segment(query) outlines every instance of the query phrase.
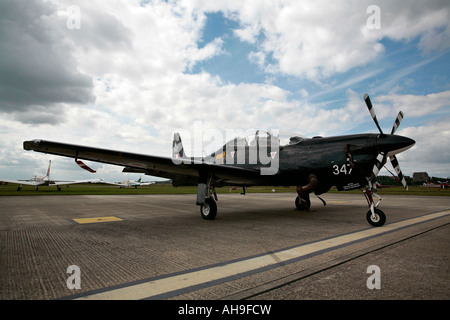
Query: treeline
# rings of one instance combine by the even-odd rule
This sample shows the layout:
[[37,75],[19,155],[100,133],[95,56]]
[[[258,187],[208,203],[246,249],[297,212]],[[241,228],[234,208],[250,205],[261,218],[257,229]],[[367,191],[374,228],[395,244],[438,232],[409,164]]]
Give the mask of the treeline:
[[[395,178],[391,176],[378,176],[377,178],[377,182],[382,185],[396,185],[401,186],[401,183]],[[405,178],[407,182],[407,184],[411,186],[416,185],[421,185],[426,181],[413,181],[413,180],[410,176],[406,176]],[[447,181],[450,181],[450,179],[448,178],[435,177],[431,177],[429,182],[437,184],[439,184],[438,180],[439,181],[443,182]]]

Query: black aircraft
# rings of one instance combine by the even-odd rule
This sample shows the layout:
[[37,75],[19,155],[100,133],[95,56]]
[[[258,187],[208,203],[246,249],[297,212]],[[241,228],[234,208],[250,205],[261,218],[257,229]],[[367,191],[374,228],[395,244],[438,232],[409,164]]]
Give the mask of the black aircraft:
[[403,112],[399,113],[390,134],[385,134],[380,127],[368,95],[363,97],[380,134],[371,133],[329,137],[316,137],[312,138],[292,137],[288,145],[280,146],[278,138],[267,132],[256,131],[251,138],[236,138],[228,142],[216,152],[206,157],[192,158],[185,155],[179,133],[174,134],[172,158],[146,155],[40,140],[24,141],[24,149],[74,158],[124,166],[123,172],[137,172],[171,179],[174,186],[189,185],[198,185],[196,204],[200,206],[201,216],[205,219],[215,219],[217,212],[217,195],[214,188],[224,186],[239,186],[245,188],[249,186],[297,186],[298,195],[294,202],[298,210],[309,210],[311,205],[309,194],[313,192],[318,196],[330,190],[333,185],[339,190],[363,189],[369,206],[366,216],[369,223],[374,226],[382,226],[386,220],[385,214],[378,208],[381,198],[376,203],[372,196],[376,196],[375,181],[379,171],[384,165],[389,157],[399,179],[407,190],[407,185],[400,169],[395,155],[406,150],[415,144],[414,140],[394,134],[403,117]]

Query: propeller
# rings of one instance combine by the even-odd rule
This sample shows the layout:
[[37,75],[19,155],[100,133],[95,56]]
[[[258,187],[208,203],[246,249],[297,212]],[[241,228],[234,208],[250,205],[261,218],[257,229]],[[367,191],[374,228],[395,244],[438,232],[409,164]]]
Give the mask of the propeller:
[[[397,174],[398,178],[407,191],[408,190],[408,186],[401,170],[397,159],[395,155],[391,155],[389,158],[394,169]],[[393,135],[399,126],[404,116],[402,111],[400,111],[396,119],[392,129],[391,134]]]
[[368,108],[369,111],[378,129],[383,136],[384,134],[379,124],[370,99],[369,95],[367,93],[364,95],[364,99]]
[[[369,180],[369,187],[372,188],[374,182],[378,175],[380,170],[385,164],[388,156],[394,169],[397,174],[397,178],[402,184],[406,190],[408,190],[408,186],[405,178],[401,170],[397,159],[395,154],[389,155],[388,152],[380,152],[377,157],[376,161],[373,168],[371,176]],[[385,136],[378,122],[373,106],[369,97],[367,93],[364,96],[365,102],[374,121],[377,127],[381,134],[381,137]],[[395,121],[391,131],[391,135],[394,135],[400,124],[404,116],[402,111],[400,111]]]

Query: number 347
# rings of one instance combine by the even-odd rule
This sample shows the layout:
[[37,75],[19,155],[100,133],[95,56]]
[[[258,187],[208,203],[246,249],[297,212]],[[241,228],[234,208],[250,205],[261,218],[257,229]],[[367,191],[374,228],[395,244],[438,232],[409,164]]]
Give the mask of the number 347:
[[344,174],[345,175],[350,175],[352,171],[350,164],[343,164],[340,168],[338,165],[334,165],[333,168],[333,174],[336,175]]

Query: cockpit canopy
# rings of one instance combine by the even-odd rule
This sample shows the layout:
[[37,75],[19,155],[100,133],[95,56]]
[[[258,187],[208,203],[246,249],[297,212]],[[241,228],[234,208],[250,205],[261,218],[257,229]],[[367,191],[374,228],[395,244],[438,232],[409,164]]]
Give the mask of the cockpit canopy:
[[297,144],[298,143],[308,139],[309,138],[307,138],[303,136],[292,136],[294,137],[290,137],[289,141],[289,145]]
[[279,144],[279,137],[275,136],[268,132],[263,130],[258,130],[252,131],[247,132],[245,136],[240,137],[236,137],[236,138],[228,142],[227,145],[232,145],[238,147],[249,147],[261,145],[270,146],[274,143]]

